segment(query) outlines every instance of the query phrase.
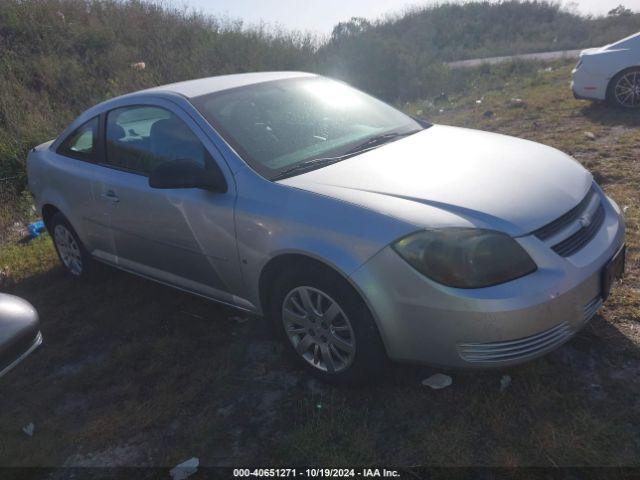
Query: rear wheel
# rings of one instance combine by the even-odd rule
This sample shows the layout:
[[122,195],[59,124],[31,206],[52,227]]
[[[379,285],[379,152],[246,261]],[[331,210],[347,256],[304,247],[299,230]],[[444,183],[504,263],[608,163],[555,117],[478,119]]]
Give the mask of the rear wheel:
[[608,91],[608,99],[611,104],[617,107],[633,109],[640,108],[640,67],[635,67],[623,71],[618,74],[611,80]]
[[341,384],[355,384],[369,382],[384,365],[386,358],[381,340],[369,309],[351,285],[337,274],[327,269],[319,269],[315,272],[298,270],[286,273],[279,278],[274,288],[270,304],[270,315],[287,349],[300,365],[317,377],[327,382]]
[[64,215],[59,212],[54,214],[50,221],[48,226],[57,252],[61,262],[68,273],[72,276],[78,278],[87,278],[93,275],[95,268],[95,263],[87,251],[73,228]]

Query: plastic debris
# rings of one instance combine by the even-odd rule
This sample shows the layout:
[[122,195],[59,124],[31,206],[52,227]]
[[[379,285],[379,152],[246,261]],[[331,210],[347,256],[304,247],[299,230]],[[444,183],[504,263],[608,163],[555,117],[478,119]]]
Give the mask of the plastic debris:
[[590,140],[594,140],[596,139],[596,135],[593,132],[587,131],[583,133],[585,137],[586,138]]
[[504,392],[510,385],[512,381],[512,378],[508,375],[503,375],[503,376],[500,381],[500,392]]
[[183,480],[196,473],[199,466],[199,458],[193,457],[170,470],[170,475],[173,480]]
[[40,233],[45,230],[45,225],[43,221],[39,220],[32,223],[27,226],[28,231],[31,238],[35,238],[39,237]]
[[135,62],[137,63],[133,63],[130,65],[132,69],[137,70],[145,70],[146,68],[146,63],[144,62]]
[[442,374],[438,373],[422,381],[422,385],[427,386],[435,390],[443,389],[453,384],[452,377]]
[[232,316],[234,317],[230,317],[230,320],[235,322],[239,324],[243,324],[249,321],[249,318],[244,316]]
[[494,112],[490,110],[488,110],[484,112],[483,115],[485,118],[490,118],[494,116]]
[[35,427],[33,423],[29,423],[22,428],[22,431],[27,435],[31,437],[32,436],[33,436],[35,429]]

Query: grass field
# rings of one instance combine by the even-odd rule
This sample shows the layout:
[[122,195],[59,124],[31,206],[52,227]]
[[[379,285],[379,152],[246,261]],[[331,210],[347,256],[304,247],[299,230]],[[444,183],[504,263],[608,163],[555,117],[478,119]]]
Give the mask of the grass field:
[[[114,270],[96,283],[81,284],[66,277],[57,262],[49,237],[0,247],[0,266],[6,273],[4,289],[29,299],[41,313],[44,347],[0,381],[0,465],[25,466],[174,465],[196,455],[203,465],[327,465],[360,464],[496,466],[640,465],[640,116],[572,99],[568,84],[570,66],[559,64],[530,76],[513,76],[493,90],[472,87],[466,95],[407,107],[439,123],[479,128],[543,142],[566,151],[591,170],[604,189],[626,212],[629,251],[627,276],[592,322],[574,339],[554,353],[524,366],[482,373],[451,372],[453,386],[436,392],[419,384],[434,369],[393,365],[373,387],[341,390],[320,384],[290,365],[260,319],[238,317],[237,312]],[[36,428],[32,437],[22,432],[22,427],[32,421]],[[501,393],[500,382],[504,374],[512,378],[511,384]]]

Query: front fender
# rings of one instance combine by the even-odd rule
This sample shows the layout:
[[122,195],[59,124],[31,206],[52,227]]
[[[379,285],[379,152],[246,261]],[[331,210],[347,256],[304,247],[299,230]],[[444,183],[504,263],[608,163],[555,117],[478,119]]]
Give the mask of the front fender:
[[346,278],[376,253],[396,239],[416,230],[416,226],[372,210],[319,194],[276,183],[239,176],[237,180],[239,193],[236,209],[236,224],[239,256],[248,300],[255,305],[260,305],[259,285],[261,273],[270,260],[285,254],[298,254],[317,260],[331,267]]

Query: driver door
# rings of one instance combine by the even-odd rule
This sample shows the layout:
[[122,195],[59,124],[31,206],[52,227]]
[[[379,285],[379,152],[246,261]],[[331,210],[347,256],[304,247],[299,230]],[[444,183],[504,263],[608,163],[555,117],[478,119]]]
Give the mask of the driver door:
[[[235,186],[224,162],[215,148],[189,116],[171,103],[159,100],[152,103],[124,106],[107,112],[105,132],[105,159],[96,181],[95,190],[110,218],[110,225],[115,245],[115,263],[120,267],[180,288],[230,303],[236,303],[235,293],[239,290],[241,279],[236,245],[233,210],[235,199]],[[157,190],[149,187],[148,174],[163,161],[190,158],[206,168],[212,162],[216,162],[225,175],[229,187],[227,193],[217,193],[200,189]]]

